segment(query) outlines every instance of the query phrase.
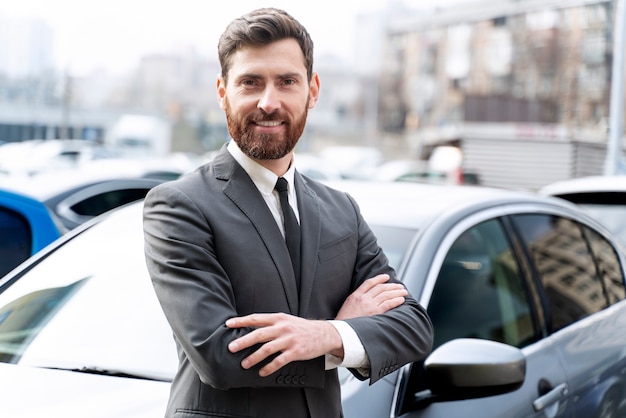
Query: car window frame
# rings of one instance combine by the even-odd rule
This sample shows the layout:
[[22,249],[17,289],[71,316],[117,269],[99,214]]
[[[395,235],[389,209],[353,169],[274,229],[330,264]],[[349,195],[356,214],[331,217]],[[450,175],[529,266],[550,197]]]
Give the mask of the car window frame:
[[[419,302],[427,309],[435,287],[436,281],[444,261],[452,246],[463,233],[486,221],[497,219],[501,222],[503,231],[508,239],[519,267],[521,278],[532,296],[530,306],[534,326],[539,333],[537,340],[528,345],[531,346],[538,343],[545,337],[542,318],[545,314],[543,306],[537,304],[542,300],[536,296],[539,290],[530,274],[526,257],[519,251],[521,242],[509,226],[508,216],[521,212],[532,212],[545,210],[556,213],[556,208],[534,204],[514,204],[509,206],[497,206],[458,214],[456,219],[435,219],[429,227],[420,231],[413,246],[408,250],[413,253],[406,257],[401,274],[404,282],[409,284],[414,281],[406,277],[406,271],[424,272],[424,267],[419,267],[426,264],[425,277],[421,284],[419,296]],[[400,369],[391,406],[392,416],[398,416],[407,413],[406,402],[413,393],[409,393],[413,387],[409,383],[412,373],[421,373],[421,362],[405,365]],[[434,247],[429,254],[430,263],[426,263],[414,255],[415,247],[421,246]],[[431,246],[431,242],[439,242],[439,246]],[[420,365],[418,369],[412,370],[414,364]]]
[[[67,229],[72,229],[82,224],[95,217],[91,215],[85,215],[78,213],[73,209],[75,205],[96,197],[100,197],[109,193],[130,190],[142,190],[144,196],[150,189],[163,182],[163,180],[150,178],[138,178],[134,179],[120,179],[100,181],[89,186],[80,188],[71,192],[66,192],[64,196],[60,199],[48,200],[46,204],[61,217],[61,221]],[[135,200],[142,200],[144,197]],[[111,209],[119,207],[117,206]]]
[[[511,231],[505,226],[502,217],[496,217],[479,222],[470,227],[460,234],[448,250],[444,262],[440,268],[437,283],[443,279],[441,275],[444,267],[456,269],[455,263],[466,263],[473,264],[473,261],[454,261],[458,260],[471,260],[480,255],[480,261],[476,262],[482,265],[487,263],[491,266],[486,267],[489,277],[496,279],[496,265],[498,260],[494,259],[493,248],[489,248],[489,238],[495,238],[494,233],[498,234],[498,238],[506,245],[506,249],[511,253],[512,260],[515,265],[515,280],[511,282],[510,277],[498,276],[500,282],[497,286],[496,295],[502,291],[510,290],[509,285],[519,285],[524,297],[522,301],[528,312],[532,334],[522,341],[517,342],[521,346],[502,340],[486,338],[480,338],[510,344],[518,348],[531,344],[540,340],[543,336],[537,320],[536,307],[537,300],[534,296],[536,291],[520,260],[520,255],[510,236]],[[463,267],[458,272],[469,275],[458,282],[472,285],[468,281],[481,282],[486,279],[485,272],[480,273],[474,266]],[[464,236],[466,240],[471,234],[485,244],[482,248],[477,241],[462,251],[465,255],[459,254],[459,245],[464,246],[459,240]],[[490,286],[481,286],[484,296],[496,296]],[[504,316],[501,304],[502,300],[499,296],[496,309]],[[430,315],[435,291],[430,298],[427,308]],[[502,323],[502,332],[506,330],[506,325]],[[441,342],[446,342],[462,336],[458,336]],[[492,325],[499,320],[489,321]],[[438,289],[436,282],[434,290]],[[451,255],[454,249],[455,255]],[[484,234],[491,234],[489,237]]]

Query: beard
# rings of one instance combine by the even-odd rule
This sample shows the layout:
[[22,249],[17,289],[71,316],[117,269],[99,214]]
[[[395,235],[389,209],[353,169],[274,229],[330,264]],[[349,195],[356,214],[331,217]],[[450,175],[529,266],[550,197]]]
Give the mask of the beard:
[[[308,112],[308,100],[303,112],[297,119],[293,120],[282,117],[279,111],[269,114],[258,108],[254,114],[241,117],[238,117],[232,113],[229,102],[225,98],[225,111],[228,130],[230,135],[237,144],[243,153],[254,159],[261,160],[272,160],[282,158],[294,149],[304,130]],[[254,132],[255,122],[264,121],[275,121],[280,120],[285,121],[286,131],[280,134],[259,134]]]

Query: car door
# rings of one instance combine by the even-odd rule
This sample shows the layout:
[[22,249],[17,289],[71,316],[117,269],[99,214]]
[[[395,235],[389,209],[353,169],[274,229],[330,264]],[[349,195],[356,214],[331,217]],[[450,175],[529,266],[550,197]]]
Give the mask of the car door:
[[572,417],[571,400],[568,391],[568,376],[554,336],[546,335],[543,324],[540,289],[532,279],[531,272],[515,240],[510,237],[511,228],[501,218],[493,218],[468,225],[471,221],[465,222],[465,226],[454,229],[442,241],[453,240],[443,259],[438,274],[426,306],[434,326],[435,348],[455,338],[479,338],[497,341],[521,348],[526,358],[526,378],[521,388],[502,395],[457,401],[431,400],[416,402],[414,394],[424,390],[420,365],[416,364],[404,370],[395,405],[395,416],[422,418],[461,417]]
[[7,208],[0,207],[0,278],[29,257],[32,251],[32,246],[31,229],[27,219],[20,214]]
[[560,357],[567,366],[568,386],[575,417],[620,417],[621,404],[626,383],[626,308],[623,271],[617,251],[608,239],[591,227],[570,219],[546,214],[527,214],[512,217],[513,223],[528,250],[535,275],[544,291],[546,310],[546,329],[558,348]]
[[27,196],[0,190],[0,278],[4,275],[59,237],[63,231],[59,222],[58,226],[54,216],[43,204]]

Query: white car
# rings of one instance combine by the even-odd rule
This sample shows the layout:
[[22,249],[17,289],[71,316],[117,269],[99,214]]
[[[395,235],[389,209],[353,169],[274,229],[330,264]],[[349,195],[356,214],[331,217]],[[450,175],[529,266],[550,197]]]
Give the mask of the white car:
[[[345,418],[554,417],[621,417],[626,381],[626,310],[623,253],[606,228],[573,205],[558,199],[525,193],[468,186],[446,186],[414,183],[337,182],[333,186],[350,192],[356,199],[391,262],[412,294],[427,308],[435,329],[435,351],[423,362],[407,365],[373,385],[355,379],[348,371],[340,370]],[[0,280],[0,417],[138,418],[163,416],[168,398],[169,384],[177,368],[177,357],[171,331],[159,306],[144,263],[141,203],[133,203],[97,218],[68,233]]]
[[539,190],[541,194],[558,197],[576,204],[603,223],[621,240],[626,244],[626,175],[615,175],[611,176],[590,176],[558,181],[545,186]]

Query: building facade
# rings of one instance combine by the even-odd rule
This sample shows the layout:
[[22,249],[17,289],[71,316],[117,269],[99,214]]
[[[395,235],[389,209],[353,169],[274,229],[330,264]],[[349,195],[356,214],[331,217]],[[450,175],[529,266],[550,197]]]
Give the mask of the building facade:
[[[424,157],[432,146],[451,141],[462,146],[471,169],[481,171],[486,184],[507,187],[536,188],[547,182],[583,175],[598,174],[602,171],[602,157],[598,158],[597,146],[606,147],[610,102],[613,50],[614,2],[605,0],[513,0],[487,1],[481,0],[456,8],[420,14],[392,21],[388,32],[386,54],[382,70],[379,109],[379,125],[386,131],[400,133],[412,141],[411,147]],[[537,167],[527,160],[520,162],[519,155],[546,155],[546,161]],[[518,181],[512,178],[498,182],[512,165],[521,165]],[[581,153],[592,152],[592,160],[601,162],[593,166],[580,166]],[[527,183],[529,171],[537,173],[537,177]],[[564,149],[570,151],[559,155]]]

